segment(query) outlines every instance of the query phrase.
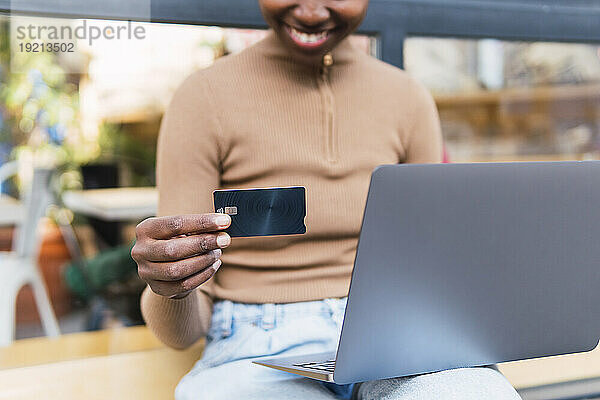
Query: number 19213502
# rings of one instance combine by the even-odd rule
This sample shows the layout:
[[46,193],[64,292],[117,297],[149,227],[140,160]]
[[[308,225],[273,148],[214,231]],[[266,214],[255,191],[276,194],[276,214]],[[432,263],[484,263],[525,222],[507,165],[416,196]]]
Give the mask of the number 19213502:
[[47,42],[43,43],[37,42],[30,43],[19,43],[18,48],[20,52],[33,53],[70,53],[74,52],[75,43],[59,43]]

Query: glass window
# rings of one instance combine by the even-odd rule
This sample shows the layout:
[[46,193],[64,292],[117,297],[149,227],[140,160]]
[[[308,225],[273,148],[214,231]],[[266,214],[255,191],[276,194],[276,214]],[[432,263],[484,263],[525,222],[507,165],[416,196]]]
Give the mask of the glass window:
[[452,162],[489,161],[595,159],[600,157],[600,49],[599,45],[535,42],[510,42],[488,39],[447,39],[414,37],[406,41],[404,51],[407,71],[431,90],[434,95],[440,114],[447,153]]

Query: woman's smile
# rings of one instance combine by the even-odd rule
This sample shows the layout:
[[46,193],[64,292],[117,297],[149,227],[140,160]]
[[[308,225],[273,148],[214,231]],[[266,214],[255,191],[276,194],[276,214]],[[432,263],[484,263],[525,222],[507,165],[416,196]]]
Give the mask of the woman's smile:
[[310,48],[312,49],[317,48],[324,44],[330,37],[330,30],[324,30],[320,32],[313,32],[311,33],[300,30],[289,25],[285,24],[284,26],[290,37],[298,46],[305,48]]

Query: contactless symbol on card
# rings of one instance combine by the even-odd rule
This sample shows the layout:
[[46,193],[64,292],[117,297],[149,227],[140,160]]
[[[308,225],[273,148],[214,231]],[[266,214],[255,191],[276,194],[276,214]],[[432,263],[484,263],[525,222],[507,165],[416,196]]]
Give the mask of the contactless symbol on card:
[[232,220],[231,226],[226,231],[230,236],[235,237],[267,236],[305,234],[306,228],[304,221],[306,216],[305,187],[285,187],[283,188],[248,189],[224,190],[217,190],[213,192],[215,212],[229,214]]

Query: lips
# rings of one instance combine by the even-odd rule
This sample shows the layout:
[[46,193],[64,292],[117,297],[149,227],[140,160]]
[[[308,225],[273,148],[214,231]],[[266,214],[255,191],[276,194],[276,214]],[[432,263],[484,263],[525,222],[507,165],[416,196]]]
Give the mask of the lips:
[[310,33],[304,32],[297,29],[286,24],[286,28],[292,40],[298,45],[302,47],[309,48],[319,47],[321,45],[326,42],[330,35],[330,30],[325,30],[320,32]]

